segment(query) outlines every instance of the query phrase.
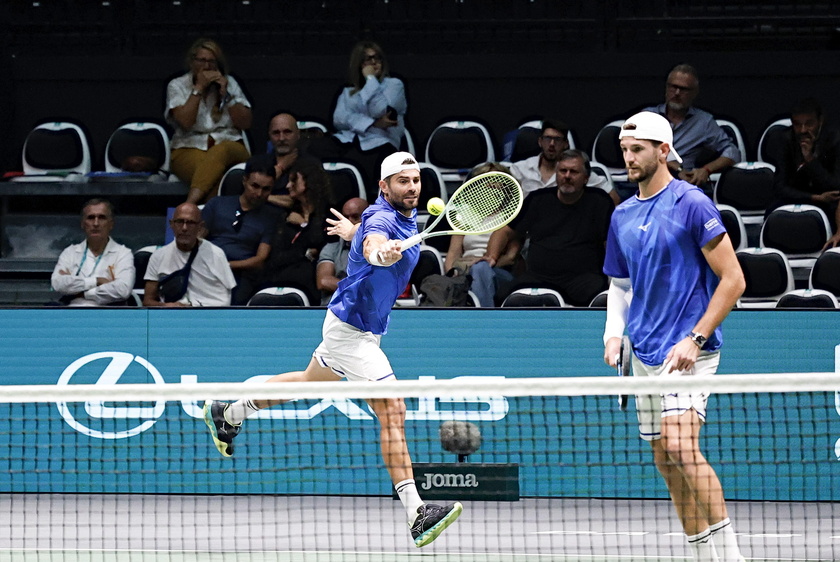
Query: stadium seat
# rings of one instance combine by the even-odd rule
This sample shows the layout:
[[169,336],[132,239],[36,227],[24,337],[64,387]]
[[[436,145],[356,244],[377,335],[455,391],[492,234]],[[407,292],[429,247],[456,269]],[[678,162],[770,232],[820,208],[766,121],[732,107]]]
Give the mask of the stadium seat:
[[357,166],[348,162],[324,162],[323,167],[329,176],[335,202],[336,208],[340,209],[346,201],[354,197],[358,197],[367,200],[367,197],[361,173]]
[[566,303],[562,297],[557,291],[551,289],[534,287],[532,288],[524,288],[516,290],[506,297],[502,303],[501,307],[565,307]]
[[717,205],[728,205],[738,210],[745,224],[754,224],[759,225],[763,223],[765,211],[774,199],[773,183],[775,168],[770,164],[762,162],[741,162],[724,171],[715,185],[713,198]]
[[817,289],[797,289],[783,295],[776,304],[776,308],[820,308],[835,309],[840,308],[837,297],[828,291]]
[[233,166],[227,170],[220,181],[217,195],[222,196],[228,196],[232,195],[239,196],[242,192],[242,180],[244,173],[245,163],[240,163]]
[[246,306],[287,307],[306,307],[311,306],[305,293],[299,289],[288,287],[272,287],[258,291],[248,302]]
[[608,289],[600,293],[594,297],[592,301],[590,302],[589,307],[594,308],[607,308]]
[[790,118],[785,118],[774,121],[766,127],[761,136],[759,141],[757,155],[759,161],[769,163],[775,165],[779,156],[782,154],[787,135],[790,129],[792,122]]
[[747,248],[735,253],[743,272],[746,283],[746,288],[738,303],[739,308],[773,308],[782,295],[794,290],[794,282],[792,270],[784,253],[779,250],[771,248]]
[[812,267],[822,252],[823,247],[831,234],[828,218],[821,208],[811,205],[784,205],[772,211],[766,218],[761,229],[759,246],[779,249],[785,254],[793,269],[795,279],[808,279]]
[[70,175],[84,175],[91,172],[91,153],[88,135],[79,125],[64,121],[42,123],[29,132],[24,143],[22,156],[24,176],[13,177],[13,181],[59,181]]
[[716,119],[716,123],[721,127],[734,142],[740,153],[740,161],[748,161],[749,159],[747,155],[745,143],[740,128],[734,123],[730,121],[721,119]]
[[594,141],[591,156],[592,161],[604,165],[608,170],[614,181],[627,181],[627,176],[623,158],[620,149],[618,135],[624,122],[623,120],[617,120],[604,125],[597,134]]
[[162,246],[150,245],[141,248],[134,252],[135,280],[133,291],[134,296],[137,297],[141,304],[145,290],[145,275],[149,260],[154,251]]
[[840,298],[840,247],[836,247],[828,249],[818,257],[812,269],[809,281],[809,287],[812,289],[820,289],[828,291]]
[[479,164],[495,160],[495,152],[492,139],[489,131],[484,125],[475,121],[448,121],[435,128],[427,141],[425,155],[425,161],[436,166],[440,171],[446,183],[460,184],[472,168]]
[[129,156],[144,156],[155,162],[158,170],[168,173],[170,169],[170,142],[166,130],[159,124],[147,122],[131,122],[122,125],[111,134],[107,143],[105,153],[105,171],[113,173],[123,171],[122,165]]
[[739,211],[732,206],[719,204],[716,206],[721,215],[724,226],[732,242],[732,246],[736,251],[741,250],[746,248],[748,244],[746,230],[744,222]]

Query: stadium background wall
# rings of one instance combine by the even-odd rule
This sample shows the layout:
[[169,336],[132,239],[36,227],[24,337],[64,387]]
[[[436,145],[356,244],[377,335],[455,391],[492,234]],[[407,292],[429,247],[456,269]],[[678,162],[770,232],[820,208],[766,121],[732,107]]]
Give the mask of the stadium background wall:
[[[379,455],[376,423],[361,404],[309,401],[288,404],[248,422],[233,459],[222,459],[210,445],[197,403],[170,403],[146,419],[145,430],[124,439],[101,439],[70,426],[53,403],[19,414],[27,406],[2,404],[2,419],[11,420],[12,438],[0,453],[1,492],[209,493],[390,495]],[[54,310],[0,309],[0,361],[4,384],[56,384],[63,372],[68,384],[96,383],[112,355],[135,358],[118,382],[165,382],[233,382],[304,367],[319,339],[324,310],[215,309],[179,310]],[[650,464],[648,446],[638,439],[634,412],[619,413],[611,396],[543,403],[540,399],[508,399],[507,403],[478,398],[475,402],[409,401],[408,435],[415,462],[452,462],[454,455],[442,451],[436,432],[442,419],[472,419],[483,432],[483,445],[469,462],[520,462],[522,496],[663,497],[664,489]],[[382,341],[399,378],[615,376],[602,362],[603,310],[395,310],[390,332]],[[713,395],[705,437],[724,458],[712,458],[732,499],[840,501],[840,466],[834,450],[840,434],[840,394]],[[832,312],[778,311],[734,311],[724,325],[725,347],[720,373],[835,372],[835,348],[840,342],[840,323]],[[140,427],[141,417],[90,416],[81,403],[67,408],[79,425],[106,434]],[[816,436],[795,441],[799,434]]]

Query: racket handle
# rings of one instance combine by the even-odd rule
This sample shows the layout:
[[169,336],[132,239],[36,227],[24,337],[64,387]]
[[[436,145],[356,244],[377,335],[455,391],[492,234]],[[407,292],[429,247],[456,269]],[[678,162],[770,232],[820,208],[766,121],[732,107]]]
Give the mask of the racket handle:
[[401,252],[420,243],[423,239],[422,234],[416,234],[406,239],[401,242]]

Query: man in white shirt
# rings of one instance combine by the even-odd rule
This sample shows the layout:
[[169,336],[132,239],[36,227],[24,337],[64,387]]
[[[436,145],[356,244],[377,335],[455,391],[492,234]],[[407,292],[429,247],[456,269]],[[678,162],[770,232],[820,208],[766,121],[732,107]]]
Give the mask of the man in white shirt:
[[[532,192],[549,187],[557,187],[556,176],[556,168],[560,155],[570,148],[568,137],[569,128],[564,122],[554,119],[547,119],[542,121],[541,134],[537,141],[541,151],[538,155],[512,163],[510,167],[510,172],[519,182],[526,197]],[[611,198],[616,205],[620,203],[620,196],[604,178],[597,174],[591,174],[587,185],[604,190]]]
[[81,225],[86,237],[84,242],[67,247],[60,255],[51,277],[51,283],[53,290],[62,295],[60,301],[71,306],[100,306],[114,304],[122,304],[131,294],[135,280],[135,271],[133,255],[131,250],[109,238],[114,225],[114,215],[111,203],[103,199],[92,199],[84,205],[81,218]]
[[[197,237],[204,224],[197,205],[190,203],[184,203],[177,207],[170,222],[175,236],[174,241],[156,250],[150,258],[144,277],[145,281],[144,306],[184,307],[189,306],[229,306],[231,302],[231,292],[236,283],[224,252],[210,242]],[[174,298],[164,298],[171,293],[161,289],[161,283],[166,283],[167,276],[185,269],[189,263],[189,272],[184,271],[186,279],[178,276],[170,282],[176,285]],[[181,282],[186,283],[182,290],[177,290]]]

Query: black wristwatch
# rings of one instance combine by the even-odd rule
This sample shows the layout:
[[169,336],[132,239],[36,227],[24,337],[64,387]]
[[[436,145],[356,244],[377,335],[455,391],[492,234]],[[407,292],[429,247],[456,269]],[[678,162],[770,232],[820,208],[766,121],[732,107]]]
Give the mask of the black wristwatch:
[[695,332],[690,332],[688,336],[695,345],[697,345],[699,349],[703,349],[708,340],[706,337],[699,333]]

